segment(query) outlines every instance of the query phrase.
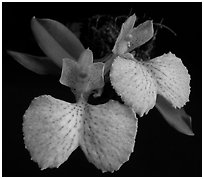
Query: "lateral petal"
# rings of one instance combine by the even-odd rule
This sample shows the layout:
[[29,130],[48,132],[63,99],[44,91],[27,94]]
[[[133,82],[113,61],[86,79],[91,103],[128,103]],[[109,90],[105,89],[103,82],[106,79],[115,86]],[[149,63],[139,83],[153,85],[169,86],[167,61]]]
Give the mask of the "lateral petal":
[[145,67],[143,63],[135,60],[135,61],[118,57],[114,60],[114,61],[112,65],[110,76],[112,86],[113,86],[116,91],[128,105],[130,105],[134,110],[137,113],[141,116],[145,113],[147,114],[149,110],[153,108],[155,106],[156,100],[156,83],[154,79],[153,80],[152,75],[149,69]]
[[34,99],[25,113],[24,117],[23,128],[24,138],[25,144],[30,153],[33,160],[38,163],[39,167],[43,169],[55,167],[59,167],[63,163],[65,162],[74,150],[78,147],[79,141],[79,131],[81,128],[81,122],[83,110],[83,105],[77,104],[73,104],[62,101],[46,95],[44,95]]
[[104,85],[104,77],[103,79],[104,73],[104,63],[101,62],[93,63],[93,55],[91,51],[92,50],[86,49],[82,54],[78,62],[74,61],[71,59],[67,58],[63,59],[62,71],[60,79],[60,83],[71,88],[75,95],[77,99],[81,98],[82,93],[85,98],[87,98],[92,90],[102,88]]
[[71,88],[75,88],[76,86],[77,81],[78,81],[77,77],[78,71],[78,66],[77,62],[72,60],[73,59],[66,58],[61,60],[63,61],[63,62],[61,75],[60,80],[59,80],[61,84],[67,86]]
[[103,88],[104,84],[104,63],[100,62],[96,62],[98,63],[94,63],[90,68],[90,72],[89,85],[87,90],[89,90],[89,91],[93,89],[99,89]]
[[168,53],[154,59],[147,63],[146,64],[151,70],[157,82],[158,90],[158,94],[160,94],[165,97],[168,101],[170,101],[174,108],[180,108],[184,106],[189,100],[190,90],[190,76],[188,73],[188,71],[180,59],[173,54],[172,53]]
[[108,103],[94,106],[89,104],[86,108],[86,114],[83,122],[84,124],[83,132],[80,144],[81,147],[89,161],[94,164],[97,168],[102,170],[104,172],[108,172],[106,171],[112,172],[119,169],[121,165],[125,162],[129,160],[130,155],[133,151],[137,129],[137,120],[132,110],[127,107],[122,105],[117,102],[113,101],[109,101]]
[[130,38],[130,47],[128,48],[128,52],[129,52],[138,47],[146,43],[147,42],[153,37],[154,33],[153,25],[153,21],[149,20],[148,20],[143,23],[139,25],[131,31],[130,36],[133,38]]
[[129,35],[130,33],[133,29],[136,19],[136,15],[134,14],[128,18],[122,25],[120,33],[115,43],[114,47],[112,51],[115,54],[125,54],[123,53],[127,52],[128,48],[128,41],[130,41],[125,38],[129,38]]

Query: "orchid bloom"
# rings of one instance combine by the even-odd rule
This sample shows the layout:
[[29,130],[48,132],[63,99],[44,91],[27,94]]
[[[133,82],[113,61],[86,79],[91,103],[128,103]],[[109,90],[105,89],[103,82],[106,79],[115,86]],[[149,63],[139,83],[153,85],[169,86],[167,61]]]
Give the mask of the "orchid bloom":
[[[39,45],[48,57],[40,57],[12,51],[7,52],[22,65],[28,69],[38,74],[61,74],[60,83],[70,88],[75,95],[76,99],[76,103],[71,103],[56,99],[48,95],[43,95],[38,97],[33,100],[23,116],[23,131],[25,144],[30,153],[32,160],[38,163],[39,167],[43,169],[57,167],[64,163],[75,149],[80,146],[89,161],[104,172],[108,171],[111,172],[118,170],[123,163],[129,160],[130,155],[133,151],[137,129],[138,122],[135,112],[141,116],[157,104],[159,110],[165,118],[181,132],[191,135],[191,131],[182,119],[188,115],[184,111],[176,110],[172,107],[181,107],[187,102],[190,91],[189,83],[190,77],[187,72],[180,59],[170,53],[146,62],[139,61],[129,52],[145,43],[152,38],[153,32],[153,28],[152,21],[147,21],[136,28],[133,28],[136,18],[134,14],[123,24],[122,28],[114,47],[112,56],[104,64],[98,60],[94,63],[92,51],[84,48],[82,44],[69,29],[60,23],[49,19],[39,19],[33,18],[31,22],[31,26],[36,39]],[[110,77],[112,85],[128,106],[124,105],[112,100],[104,104],[96,105],[91,105],[87,103],[88,97],[94,90],[103,88],[104,84],[104,75],[108,72],[110,68]],[[156,94],[162,94],[168,101],[166,101]]]
[[[142,45],[148,41],[153,37],[153,23],[149,20],[140,25],[133,29],[136,19],[136,15],[131,15],[122,26],[120,33],[116,41],[115,45],[113,49],[113,53],[117,55],[112,64],[110,75],[111,83],[114,88],[124,101],[128,105],[132,107],[136,113],[138,113],[141,117],[156,105],[157,95],[159,94],[167,100],[166,103],[174,108],[180,108],[184,106],[189,100],[190,90],[190,76],[186,68],[180,59],[170,52],[159,57],[152,59],[148,61],[140,61],[134,58],[133,54],[129,53],[132,49]],[[176,125],[176,128],[186,134],[193,135],[193,133],[189,132],[188,129],[180,128],[182,126],[179,123],[175,124],[168,116],[166,117],[170,124]],[[165,113],[162,106],[159,102],[157,105],[162,114],[165,116]],[[158,101],[162,101],[161,96]],[[165,107],[164,103],[161,104]]]
[[[38,163],[39,167],[42,169],[57,167],[64,163],[75,149],[80,146],[89,161],[104,172],[112,172],[119,169],[122,164],[129,160],[130,155],[133,151],[137,129],[137,119],[134,112],[130,108],[112,100],[104,104],[98,105],[91,105],[87,103],[88,97],[93,90],[102,88],[104,86],[103,73],[105,64],[101,62],[93,63],[93,55],[90,49],[85,50],[83,46],[69,30],[61,24],[55,21],[46,19],[38,20],[33,17],[31,25],[40,46],[49,57],[38,57],[11,51],[8,52],[19,62],[27,68],[39,74],[58,73],[61,68],[60,84],[70,87],[76,98],[76,103],[71,103],[56,99],[49,95],[43,95],[38,97],[33,100],[23,116],[23,131],[25,144],[31,155],[32,160]],[[65,39],[59,37],[59,33],[64,34]],[[69,54],[63,47],[69,46]],[[53,35],[59,39],[53,39],[50,34]]]
[[43,169],[55,167],[59,167],[62,163],[66,161],[73,151],[80,145],[88,160],[104,172],[108,171],[112,172],[119,169],[121,165],[129,159],[129,157],[133,150],[137,128],[137,120],[132,110],[127,107],[112,100],[105,104],[99,105],[89,105],[86,101],[85,96],[92,90],[102,85],[103,82],[102,77],[103,63],[92,63],[93,58],[92,53],[88,48],[81,56],[78,64],[70,59],[63,59],[62,73],[61,75],[60,82],[65,85],[70,87],[74,91],[78,101],[74,104],[59,100],[47,95],[43,95],[33,100],[30,106],[25,113],[24,118],[23,128],[25,144],[30,152],[33,160],[37,162],[40,168]]

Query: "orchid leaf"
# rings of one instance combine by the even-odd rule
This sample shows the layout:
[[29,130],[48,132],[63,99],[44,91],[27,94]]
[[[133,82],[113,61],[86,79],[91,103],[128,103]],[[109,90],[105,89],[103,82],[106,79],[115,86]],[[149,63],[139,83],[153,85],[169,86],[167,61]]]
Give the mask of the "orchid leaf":
[[84,47],[83,46],[77,37],[66,27],[60,23],[56,21],[49,19],[38,19],[34,17],[33,18],[31,22],[31,26],[34,34],[39,45],[46,55],[50,58],[60,67],[62,66],[62,59],[65,58],[69,58],[77,60],[82,52],[84,51]]
[[57,75],[55,74],[60,74],[60,68],[47,57],[40,57],[27,54],[13,51],[7,51],[9,55],[10,55],[18,62],[23,66],[28,69],[36,73],[41,75],[52,74]]
[[186,113],[181,107],[181,109],[177,109],[172,106],[165,98],[159,95],[157,97],[156,106],[159,111],[167,122],[174,128],[178,131],[184,134],[188,135],[193,136],[194,134],[192,130],[191,121],[191,117],[187,114]]

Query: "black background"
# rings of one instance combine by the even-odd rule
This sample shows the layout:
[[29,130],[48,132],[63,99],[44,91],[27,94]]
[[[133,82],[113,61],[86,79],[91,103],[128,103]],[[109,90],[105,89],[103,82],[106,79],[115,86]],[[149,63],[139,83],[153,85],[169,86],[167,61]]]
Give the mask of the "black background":
[[[3,169],[3,176],[201,176],[202,154],[201,125],[202,113],[201,109],[202,89],[201,74],[202,76],[201,63],[202,58],[201,51],[202,28],[201,25],[201,3],[84,3],[78,2],[76,3],[3,3],[2,7],[3,11],[2,31],[3,43],[2,67],[3,89],[3,105],[2,128],[3,136],[2,153],[3,161],[2,165]],[[158,35],[157,48],[156,54],[160,55],[170,51],[182,59],[191,76],[191,88],[190,101],[185,107],[188,114],[192,116],[192,123],[195,136],[193,137],[186,136],[176,131],[167,124],[160,114],[155,108],[149,112],[147,116],[139,119],[139,127],[136,139],[135,149],[129,160],[117,171],[112,174],[108,173],[102,174],[100,170],[96,169],[94,165],[88,162],[80,148],[74,151],[67,161],[57,169],[49,169],[42,171],[38,168],[37,164],[31,161],[29,153],[24,147],[22,131],[22,116],[33,98],[45,94],[49,94],[56,98],[71,102],[73,102],[73,95],[71,95],[69,89],[59,84],[56,78],[48,76],[40,76],[24,68],[9,56],[5,53],[7,49],[38,55],[42,54],[33,37],[30,26],[30,21],[33,16],[40,18],[49,18],[54,19],[64,24],[71,22],[79,21],[83,18],[87,18],[97,14],[109,14],[114,16],[123,15],[129,15],[131,10],[139,17],[147,16],[157,22],[164,18],[163,23],[172,29],[177,33],[176,37],[167,30],[161,30]]]

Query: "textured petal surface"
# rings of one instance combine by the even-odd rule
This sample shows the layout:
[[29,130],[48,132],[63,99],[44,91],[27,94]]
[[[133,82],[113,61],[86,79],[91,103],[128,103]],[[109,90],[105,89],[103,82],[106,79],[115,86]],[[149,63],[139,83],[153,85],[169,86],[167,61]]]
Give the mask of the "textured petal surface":
[[156,83],[151,75],[151,73],[149,69],[144,66],[142,62],[130,60],[119,57],[118,57],[113,61],[110,77],[111,75],[111,82],[116,91],[128,105],[132,106],[135,112],[142,116],[155,106],[156,100]]
[[183,64],[182,61],[173,54],[172,53],[168,53],[154,59],[147,63],[145,63],[148,68],[152,70],[151,71],[154,77],[157,81],[158,90],[158,94],[160,94],[163,96],[172,103],[173,107],[182,108],[185,104],[185,103],[189,101],[190,89],[190,76],[186,68]]
[[50,167],[57,167],[67,160],[71,153],[78,147],[79,139],[79,131],[81,127],[81,121],[84,110],[83,105],[79,103],[77,104],[73,104],[58,100],[50,96],[45,95],[34,99],[29,107],[25,113],[23,126],[24,138],[25,144],[30,153],[33,160],[37,162],[40,168],[43,169]]
[[108,103],[100,105],[95,106],[89,105],[86,108],[86,116],[83,122],[84,125],[82,137],[80,143],[82,149],[90,162],[94,164],[97,168],[102,170],[104,172],[113,172],[114,170],[118,170],[123,163],[129,160],[130,155],[133,151],[135,140],[136,133],[137,129],[137,120],[133,112],[128,108],[118,103],[119,102],[109,101]]

